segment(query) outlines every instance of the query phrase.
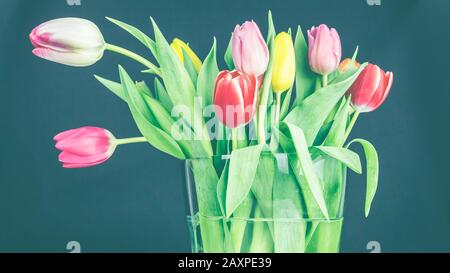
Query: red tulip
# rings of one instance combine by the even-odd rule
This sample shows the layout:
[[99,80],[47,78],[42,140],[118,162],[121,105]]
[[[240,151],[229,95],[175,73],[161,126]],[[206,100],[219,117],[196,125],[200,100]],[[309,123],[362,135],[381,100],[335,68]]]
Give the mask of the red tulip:
[[235,128],[245,124],[249,123],[255,114],[256,110],[257,92],[257,78],[253,75],[247,75],[237,70],[231,71],[226,70],[219,73],[216,80],[215,87],[214,102],[216,114],[219,120],[229,128]]
[[378,108],[385,100],[388,95],[393,83],[393,72],[388,72],[386,73],[380,68],[377,65],[369,64],[361,73],[347,92],[351,95],[351,103],[354,109],[359,112],[371,112]]

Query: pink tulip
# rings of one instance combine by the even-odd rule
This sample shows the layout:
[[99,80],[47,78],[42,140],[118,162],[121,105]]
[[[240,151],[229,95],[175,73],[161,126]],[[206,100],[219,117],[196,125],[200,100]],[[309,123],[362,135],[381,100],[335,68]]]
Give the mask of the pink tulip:
[[253,75],[257,77],[263,74],[267,68],[269,60],[269,52],[267,46],[257,25],[254,21],[247,21],[241,26],[237,25],[232,35],[232,55],[234,64],[237,70],[249,75]]
[[46,22],[33,29],[29,36],[31,42],[34,47],[33,54],[39,57],[55,62],[71,66],[79,67],[92,65],[102,58],[106,45],[102,34],[96,25],[90,21],[79,18],[61,18]]
[[329,29],[325,24],[322,24],[318,27],[312,27],[308,32],[308,36],[309,50],[308,55],[309,59],[309,63],[312,70],[317,73],[323,75],[329,74],[337,69],[340,63],[342,53],[341,44],[339,36],[337,32],[334,28]]
[[361,73],[348,91],[351,96],[351,103],[354,109],[359,112],[371,112],[378,108],[386,99],[393,83],[393,72],[388,72],[386,73],[380,68],[377,65],[369,64]]
[[100,164],[106,161],[113,153],[116,147],[115,137],[107,130],[102,128],[85,126],[80,128],[65,131],[55,136],[54,139],[56,143],[55,147],[62,151],[59,156],[59,161],[63,163],[63,168],[79,168],[88,167]]
[[258,95],[257,92],[257,78],[253,75],[247,75],[237,70],[231,71],[224,71],[220,72],[216,80],[215,87],[214,103],[218,119],[229,128],[236,128],[251,121],[256,111],[256,104]]

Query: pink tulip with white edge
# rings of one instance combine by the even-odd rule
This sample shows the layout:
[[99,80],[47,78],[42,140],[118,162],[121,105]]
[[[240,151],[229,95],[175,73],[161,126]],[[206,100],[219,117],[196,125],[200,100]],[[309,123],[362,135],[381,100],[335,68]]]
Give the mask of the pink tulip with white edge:
[[29,36],[31,42],[34,47],[33,54],[41,58],[61,64],[77,67],[84,67],[92,65],[102,58],[106,45],[102,34],[97,26],[91,21],[79,18],[60,18],[43,23],[32,30]]

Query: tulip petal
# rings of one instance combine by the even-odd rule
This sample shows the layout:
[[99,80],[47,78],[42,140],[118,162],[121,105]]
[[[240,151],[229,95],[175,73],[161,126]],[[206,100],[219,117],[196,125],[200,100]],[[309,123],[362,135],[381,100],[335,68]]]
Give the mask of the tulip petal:
[[69,17],[67,18],[61,18],[52,20],[44,23],[35,28],[32,32],[35,36],[42,37],[39,44],[46,48],[52,48],[59,51],[61,49],[81,49],[104,48],[104,39],[98,27],[92,22],[88,20],[80,18],[73,18]]
[[367,107],[374,94],[378,87],[380,83],[382,75],[381,76],[381,71],[377,66],[369,64],[363,71],[355,82],[352,86],[349,91],[352,95],[352,104],[354,108],[360,112],[367,112],[372,110]]
[[235,67],[246,74],[258,76],[264,73],[267,68],[269,60],[269,52],[266,44],[257,24],[253,21],[247,21],[241,26],[237,25],[232,35],[232,54]]
[[100,59],[101,59],[102,55],[98,56],[97,53],[99,52],[91,52],[87,51],[79,52],[60,52],[45,48],[36,48],[31,52],[35,55],[41,58],[51,61],[63,64],[77,67],[81,67],[91,65],[95,63]]
[[373,110],[374,110],[378,108],[386,99],[389,93],[393,83],[393,73],[391,72],[387,72],[383,78],[385,79],[385,84],[384,89],[379,93],[382,95],[381,98],[377,99],[373,105],[372,104]]
[[78,164],[90,164],[104,160],[108,159],[111,155],[112,153],[108,152],[90,155],[91,156],[83,156],[79,155],[66,151],[62,151],[59,155],[58,160],[63,163]]
[[339,36],[337,32],[334,28],[330,29],[324,24],[322,24],[317,27],[312,27],[308,32],[308,41],[309,45],[308,50],[308,56],[311,69],[315,72],[323,75],[328,74],[336,70],[340,62],[342,56],[342,51],[341,44]]
[[75,134],[79,133],[79,129],[70,129],[72,130],[67,130],[58,134],[54,137],[54,141],[58,141],[70,136],[74,134]]

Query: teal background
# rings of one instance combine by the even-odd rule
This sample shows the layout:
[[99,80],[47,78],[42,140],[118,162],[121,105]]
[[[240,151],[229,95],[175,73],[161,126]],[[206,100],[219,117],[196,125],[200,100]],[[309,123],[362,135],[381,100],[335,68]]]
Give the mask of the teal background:
[[[365,247],[369,241],[379,241],[382,252],[450,251],[450,213],[448,165],[450,122],[450,94],[448,84],[448,72],[450,40],[448,31],[450,2],[446,0],[381,0],[381,6],[369,6],[365,0],[326,1],[322,0],[300,0],[192,1],[157,0],[145,1],[81,0],[81,6],[68,6],[65,0],[0,0],[0,252],[68,252],[65,245],[70,241],[79,241],[83,252],[184,252],[190,250],[185,215],[183,163],[162,154],[146,144],[122,146],[106,164],[89,169],[67,170],[60,167],[52,137],[60,131],[85,125],[101,126],[110,130],[119,138],[139,135],[126,105],[103,88],[93,77],[93,73],[118,80],[117,64],[122,64],[137,79],[149,79],[139,72],[142,67],[118,55],[107,52],[102,60],[92,67],[78,69],[47,62],[32,55],[28,35],[34,26],[51,19],[70,16],[87,18],[98,24],[108,42],[124,46],[147,56],[145,48],[123,31],[105,20],[104,15],[120,19],[151,33],[149,15],[155,18],[167,38],[179,37],[188,42],[201,58],[205,57],[212,43],[213,36],[217,37],[219,56],[223,55],[231,32],[235,25],[254,18],[265,34],[267,9],[272,9],[277,30],[283,30],[301,24],[304,29],[323,22],[334,27],[340,32],[345,56],[350,56],[357,44],[360,48],[359,60],[372,61],[395,73],[395,82],[389,98],[377,111],[361,116],[351,136],[369,139],[377,147],[380,158],[380,182],[370,218],[364,219],[365,177],[350,173],[348,180],[342,252],[368,252]],[[225,67],[220,57],[221,68]]]

